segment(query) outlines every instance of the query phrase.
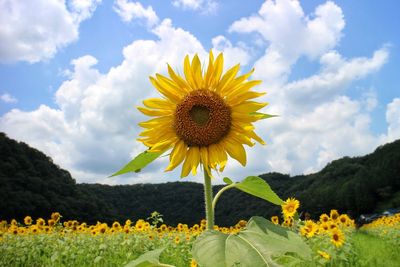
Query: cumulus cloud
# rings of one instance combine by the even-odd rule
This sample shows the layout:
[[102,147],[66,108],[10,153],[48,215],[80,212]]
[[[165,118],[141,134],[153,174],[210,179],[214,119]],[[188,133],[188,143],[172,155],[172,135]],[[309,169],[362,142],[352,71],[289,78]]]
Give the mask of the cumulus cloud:
[[308,16],[304,14],[299,1],[291,0],[281,0],[273,1],[269,0],[264,2],[257,14],[235,21],[229,28],[229,32],[248,33],[255,33],[261,36],[268,45],[263,56],[257,60],[255,65],[256,69],[262,69],[262,74],[260,74],[268,83],[279,86],[285,83],[290,73],[291,68],[301,56],[306,56],[312,59],[317,58],[337,45],[342,35],[341,32],[345,25],[344,17],[341,8],[329,1],[317,7],[314,13]]
[[1,101],[3,101],[5,103],[16,103],[19,101],[16,98],[8,93],[3,93],[0,97]]
[[[206,53],[200,42],[190,33],[182,29],[173,27],[170,20],[165,20],[153,30],[158,40],[141,40],[135,41],[123,49],[124,60],[117,66],[112,68],[106,73],[100,73],[96,68],[97,59],[89,55],[72,60],[72,69],[67,80],[58,88],[55,97],[58,108],[53,108],[43,105],[36,110],[29,112],[14,109],[0,118],[0,128],[12,137],[26,142],[50,155],[57,164],[71,171],[72,175],[80,182],[91,182],[100,181],[108,183],[118,182],[123,183],[130,182],[129,178],[119,177],[113,180],[105,178],[120,167],[134,156],[146,149],[142,145],[135,141],[139,132],[138,122],[147,119],[136,110],[135,106],[141,105],[141,100],[150,97],[156,97],[157,93],[151,86],[147,76],[156,72],[166,72],[166,63],[176,66],[182,66],[182,53],[206,55]],[[165,179],[161,174],[161,162],[153,165],[142,173],[135,176],[134,182],[159,182]]]
[[387,137],[388,141],[393,141],[400,138],[400,98],[394,98],[392,102],[387,105],[386,115],[386,119],[388,123],[389,124],[388,129]]
[[285,98],[298,108],[303,109],[310,106],[314,106],[320,103],[331,100],[336,95],[344,92],[351,82],[361,79],[374,72],[380,69],[387,61],[389,54],[388,50],[384,47],[374,52],[373,56],[370,58],[362,57],[349,59],[345,59],[335,51],[331,51],[321,56],[320,60],[321,66],[321,70],[318,74],[299,80],[287,84],[284,88]]
[[128,0],[116,0],[113,7],[115,11],[121,18],[125,22],[130,22],[134,20],[144,20],[148,27],[153,27],[160,21],[156,13],[151,6],[144,8],[140,2],[132,2]]
[[[245,169],[235,161],[229,160],[224,176],[240,179],[247,175],[273,171],[295,174],[317,171],[330,161],[339,157],[359,155],[369,152],[379,144],[398,138],[400,131],[400,98],[395,98],[387,107],[386,118],[389,131],[377,137],[370,129],[373,111],[378,104],[378,95],[371,89],[362,93],[361,97],[347,95],[347,90],[356,81],[379,71],[388,60],[389,51],[385,46],[364,57],[344,58],[337,49],[345,23],[342,9],[330,1],[318,6],[311,15],[304,14],[299,1],[280,0],[274,1],[267,0],[261,7],[258,14],[240,19],[232,24],[229,31],[245,34],[244,41],[233,43],[225,36],[219,35],[211,40],[214,51],[224,51],[227,65],[239,62],[246,64],[255,62],[256,71],[253,77],[265,81],[257,90],[267,89],[268,94],[261,99],[270,103],[266,111],[280,116],[256,124],[256,130],[267,142],[267,146],[256,146],[248,151],[248,164]],[[124,183],[153,182],[163,182],[179,178],[179,170],[165,175],[162,170],[167,164],[168,156],[154,163],[142,173],[111,179],[104,178],[146,148],[135,141],[140,130],[137,123],[147,118],[134,109],[144,99],[158,96],[148,81],[148,76],[157,72],[165,74],[167,62],[176,67],[178,72],[182,73],[182,55],[199,53],[202,62],[206,62],[207,53],[198,39],[191,33],[181,28],[174,27],[170,19],[165,19],[150,29],[156,40],[136,40],[123,49],[123,62],[102,74],[96,67],[97,59],[88,55],[72,60],[67,80],[63,82],[55,94],[56,108],[44,106],[29,112],[14,109],[0,118],[0,129],[12,137],[26,142],[42,150],[52,157],[56,163],[71,171],[73,176],[80,182]],[[290,73],[302,56],[320,65],[320,69],[313,75],[297,80],[290,80]],[[255,33],[263,38],[263,50],[252,53],[261,46],[254,47],[246,40],[249,33]],[[222,178],[217,176],[216,182],[221,182]]]
[[43,0],[21,1],[4,0],[0,2],[0,9],[2,13],[0,17],[0,54],[0,62],[9,62],[24,61],[32,63],[51,58],[61,48],[77,40],[79,35],[79,26],[82,21],[91,17],[100,0],[71,1]]
[[199,10],[203,13],[214,13],[216,12],[218,7],[218,3],[216,1],[212,0],[173,0],[172,3],[175,7],[177,7],[185,9],[195,10]]

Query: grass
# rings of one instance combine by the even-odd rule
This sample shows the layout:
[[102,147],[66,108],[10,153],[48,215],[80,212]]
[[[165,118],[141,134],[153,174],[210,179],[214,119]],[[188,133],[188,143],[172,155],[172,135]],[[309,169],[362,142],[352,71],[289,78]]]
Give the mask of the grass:
[[394,246],[387,240],[370,234],[361,230],[354,233],[352,238],[353,240],[353,247],[357,255],[357,266],[369,266],[373,267],[382,266],[388,266],[393,267],[400,266],[400,247]]

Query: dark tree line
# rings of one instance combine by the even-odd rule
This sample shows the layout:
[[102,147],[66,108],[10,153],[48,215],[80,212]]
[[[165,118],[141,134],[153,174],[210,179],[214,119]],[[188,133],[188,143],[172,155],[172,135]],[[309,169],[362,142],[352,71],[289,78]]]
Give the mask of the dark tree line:
[[[168,224],[175,225],[180,222],[191,224],[198,223],[204,216],[203,190],[201,184],[189,182],[176,182],[160,184],[143,184],[111,186],[96,184],[77,184],[70,174],[53,163],[51,158],[39,151],[23,143],[8,138],[4,133],[0,133],[0,219],[8,219],[15,218],[21,221],[26,214],[35,217],[48,217],[51,212],[58,211],[62,214],[64,220],[73,219],[94,223],[98,221],[111,222],[115,220],[122,221],[128,219],[135,220],[148,217],[152,211],[157,211],[164,215],[164,219]],[[352,158],[346,157],[333,161],[318,173],[291,177],[283,174],[271,173],[260,175],[282,199],[293,196],[301,201],[301,211],[307,211],[314,217],[333,208],[356,217],[360,214],[400,207],[400,140],[380,147],[373,153],[365,156]],[[221,197],[216,209],[216,223],[220,225],[232,225],[241,219],[247,219],[255,215],[267,217],[280,214],[280,208],[262,200],[233,189],[225,192]],[[218,190],[222,186],[215,186],[214,191]]]

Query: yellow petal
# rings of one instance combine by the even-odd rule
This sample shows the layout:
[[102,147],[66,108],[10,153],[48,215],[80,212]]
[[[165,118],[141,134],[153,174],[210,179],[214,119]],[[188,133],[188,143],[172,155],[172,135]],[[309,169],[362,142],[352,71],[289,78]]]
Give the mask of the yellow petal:
[[172,139],[168,139],[168,140],[161,142],[158,143],[151,147],[150,152],[159,152],[168,150],[176,140]]
[[222,53],[220,53],[215,61],[214,65],[213,63],[214,69],[212,77],[211,75],[210,87],[212,87],[209,89],[215,89],[214,87],[218,84],[222,74],[223,70],[224,59]]
[[143,122],[138,123],[138,125],[144,128],[146,128],[150,129],[155,127],[159,125],[167,124],[171,124],[173,120],[172,116],[162,116],[164,117],[160,117],[156,118]]
[[232,140],[226,139],[224,143],[226,150],[231,157],[235,159],[244,166],[246,165],[246,153],[244,148],[242,144],[235,142],[230,141]]
[[199,163],[200,157],[199,148],[197,147],[190,147],[187,153],[187,155],[182,167],[181,178],[184,177],[186,177],[192,170],[192,174],[195,175],[196,173],[197,167]]
[[166,88],[161,85],[158,80],[153,77],[149,77],[152,84],[158,91],[174,103],[178,103],[180,101],[181,97],[181,96],[177,94],[174,90],[170,90],[169,88]]
[[171,110],[159,110],[149,109],[142,107],[137,107],[138,110],[144,114],[148,116],[165,116],[170,115],[174,112]]
[[264,140],[260,137],[253,131],[252,131],[247,135],[251,138],[255,140],[259,143],[263,145],[265,145],[266,144]]
[[246,101],[237,105],[233,108],[235,112],[248,113],[255,112],[264,107],[269,103],[261,103],[253,101]]
[[166,171],[170,171],[176,168],[185,158],[187,150],[187,145],[182,140],[177,143],[176,144],[172,151],[170,155],[170,162],[168,166],[165,170]]
[[265,92],[260,92],[262,93],[251,91],[246,91],[248,92],[239,93],[235,95],[234,96],[233,94],[231,98],[227,97],[226,100],[227,104],[231,106],[233,106],[250,99],[256,98],[266,94]]
[[240,68],[240,64],[237,64],[226,72],[222,78],[215,91],[222,92],[227,84],[234,79]]
[[252,80],[238,85],[231,89],[232,90],[226,91],[225,90],[224,95],[229,98],[234,96],[240,92],[242,93],[248,91],[253,87],[262,83],[262,81],[260,80]]
[[194,80],[193,74],[192,73],[192,69],[190,63],[189,57],[190,56],[186,55],[184,61],[184,71],[185,77],[188,83],[192,90],[198,89]]
[[161,109],[175,109],[176,105],[169,101],[164,99],[156,98],[151,98],[143,101],[143,103],[146,107],[150,108]]
[[190,87],[188,83],[180,76],[174,72],[172,68],[168,64],[168,72],[173,81],[183,90],[187,92],[190,92]]
[[196,88],[200,88],[202,86],[203,82],[202,74],[201,65],[198,55],[196,54],[192,60],[192,66],[191,64],[192,73],[196,87]]

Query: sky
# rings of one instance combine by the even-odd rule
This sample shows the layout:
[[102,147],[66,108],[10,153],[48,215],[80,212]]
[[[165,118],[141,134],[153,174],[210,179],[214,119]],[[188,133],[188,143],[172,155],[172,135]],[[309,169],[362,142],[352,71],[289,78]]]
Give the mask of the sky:
[[107,178],[145,148],[137,139],[141,129],[137,124],[148,119],[136,109],[145,99],[159,96],[147,77],[156,73],[167,74],[167,62],[182,74],[184,56],[198,54],[203,62],[207,61],[209,51],[224,53],[225,69],[240,62],[242,74],[254,67],[255,71],[251,78],[264,81],[254,90],[268,93],[257,100],[269,103],[264,112],[280,116],[255,123],[256,131],[268,144],[246,148],[248,161],[245,167],[230,158],[224,173],[215,175],[214,183],[220,183],[225,175],[237,181],[249,176],[270,172],[279,172],[293,175],[317,172],[333,160],[346,156],[358,156],[370,153],[378,146],[400,138],[400,31],[399,0],[388,0],[383,4],[377,1],[261,0],[246,1],[232,0],[173,0],[169,1],[95,0],[40,0],[24,1],[0,0],[0,130],[12,138],[26,143],[48,154],[57,165],[69,171],[78,183],[128,184],[179,181],[202,181],[202,174],[180,179],[180,166],[173,172],[163,172],[168,163],[168,157],[162,157],[139,173]]

